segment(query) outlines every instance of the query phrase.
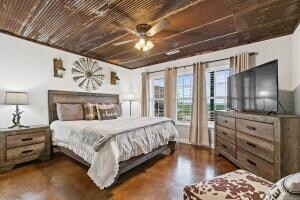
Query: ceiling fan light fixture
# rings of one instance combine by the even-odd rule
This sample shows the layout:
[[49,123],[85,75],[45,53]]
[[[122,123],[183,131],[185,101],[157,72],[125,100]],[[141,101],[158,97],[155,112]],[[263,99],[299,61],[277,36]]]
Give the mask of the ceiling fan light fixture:
[[142,38],[136,43],[135,48],[141,51],[145,51],[144,52],[149,50],[153,48],[154,46],[153,42],[150,40],[146,40]]

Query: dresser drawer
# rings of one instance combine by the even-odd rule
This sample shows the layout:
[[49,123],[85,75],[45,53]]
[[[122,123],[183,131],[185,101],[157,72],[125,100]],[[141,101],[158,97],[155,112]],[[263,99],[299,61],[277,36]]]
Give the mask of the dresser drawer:
[[231,129],[235,129],[235,118],[224,116],[218,115],[217,114],[216,119],[217,124]]
[[236,123],[237,129],[237,131],[243,132],[266,140],[273,141],[274,141],[273,126],[272,124],[265,123],[247,120],[239,119],[237,119],[237,125]]
[[234,158],[236,158],[236,146],[219,137],[218,136],[216,141],[217,143],[217,147],[219,151],[224,152]]
[[252,154],[238,147],[237,150],[237,159],[241,164],[254,173],[259,175],[271,181],[275,180],[274,179],[274,165]]
[[31,144],[41,143],[45,141],[46,141],[46,133],[44,132],[36,132],[34,133],[30,133],[17,135],[9,136],[6,137],[7,143],[7,148],[11,148],[23,146]]
[[216,125],[216,132],[217,136],[222,138],[233,144],[234,144],[236,143],[235,139],[236,141],[235,131],[231,129],[226,128],[218,125]]
[[262,158],[271,163],[274,163],[274,144],[271,142],[261,139],[243,133],[237,132],[237,146]]
[[8,149],[7,152],[7,160],[13,160],[28,156],[37,155],[39,155],[45,152],[46,150],[46,144],[44,143],[39,143],[41,144],[36,144],[25,146],[14,148]]

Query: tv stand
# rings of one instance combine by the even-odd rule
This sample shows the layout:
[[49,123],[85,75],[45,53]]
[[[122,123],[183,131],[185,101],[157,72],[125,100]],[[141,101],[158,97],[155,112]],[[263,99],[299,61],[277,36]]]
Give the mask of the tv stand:
[[220,154],[241,168],[250,171],[271,181],[274,182],[286,176],[300,171],[300,151],[299,147],[300,141],[300,116],[290,115],[282,115],[268,116],[264,113],[257,114],[253,113],[238,112],[216,111],[215,113],[216,153]]

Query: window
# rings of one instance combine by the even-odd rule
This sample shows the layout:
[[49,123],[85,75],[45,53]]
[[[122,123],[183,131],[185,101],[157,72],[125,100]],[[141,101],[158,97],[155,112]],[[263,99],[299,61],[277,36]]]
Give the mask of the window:
[[206,82],[207,88],[206,90],[208,99],[207,104],[208,102],[208,120],[210,121],[214,121],[214,111],[217,110],[225,110],[227,107],[227,79],[229,75],[229,71],[228,67],[223,67],[222,69],[212,70],[208,71],[206,77]]
[[157,117],[161,117],[164,116],[164,78],[158,78],[153,80],[153,96],[152,105],[154,109],[153,111],[154,111],[153,115]]
[[193,75],[191,74],[188,74],[184,75],[179,75],[177,78],[176,95],[177,93],[177,110],[176,108],[177,114],[177,121],[186,123],[191,121],[192,107],[192,99],[193,79]]

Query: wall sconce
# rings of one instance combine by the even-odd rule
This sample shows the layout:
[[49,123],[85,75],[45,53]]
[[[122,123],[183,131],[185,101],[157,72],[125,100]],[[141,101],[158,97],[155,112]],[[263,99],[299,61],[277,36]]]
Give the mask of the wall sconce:
[[59,59],[54,58],[53,60],[54,68],[54,77],[61,78],[63,78],[65,73],[65,69],[66,70],[63,66],[63,62],[61,58]]
[[112,71],[111,74],[111,83],[112,85],[116,85],[119,84],[120,79],[117,74],[117,73]]

